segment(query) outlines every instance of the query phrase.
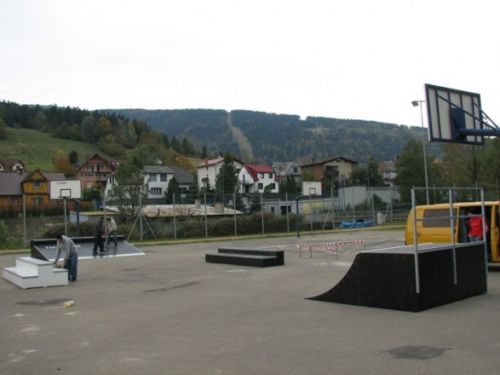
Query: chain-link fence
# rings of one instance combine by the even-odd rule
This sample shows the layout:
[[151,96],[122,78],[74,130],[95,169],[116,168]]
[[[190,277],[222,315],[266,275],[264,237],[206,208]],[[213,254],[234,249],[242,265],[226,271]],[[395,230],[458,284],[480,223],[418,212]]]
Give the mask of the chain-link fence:
[[[59,233],[66,233],[71,236],[93,236],[99,217],[106,215],[113,215],[118,225],[118,232],[131,241],[154,240],[167,240],[191,238],[205,238],[223,236],[244,236],[256,234],[307,232],[388,224],[403,224],[406,220],[412,203],[401,203],[395,190],[388,189],[384,192],[373,189],[352,187],[348,189],[330,192],[322,196],[306,196],[295,194],[228,194],[222,195],[203,193],[193,196],[176,194],[168,205],[165,200],[143,200],[139,206],[133,207],[126,202],[107,202],[103,205],[95,202],[80,202],[78,211],[75,202],[68,202],[66,217],[60,207],[56,210],[0,208],[0,248],[13,248],[26,246],[32,238],[53,238]],[[459,197],[469,199],[475,197]]]

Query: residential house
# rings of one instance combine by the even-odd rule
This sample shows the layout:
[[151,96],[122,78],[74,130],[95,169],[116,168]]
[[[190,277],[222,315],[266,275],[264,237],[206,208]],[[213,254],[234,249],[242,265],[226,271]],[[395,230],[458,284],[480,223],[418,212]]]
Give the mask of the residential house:
[[22,194],[25,194],[26,198],[26,204],[29,206],[47,206],[53,203],[50,198],[50,181],[62,181],[66,180],[64,173],[43,172],[38,169],[32,172],[27,173],[21,183]]
[[240,193],[279,193],[279,186],[275,178],[275,174],[271,166],[265,165],[257,165],[245,164],[241,169],[238,176],[238,181],[240,188]]
[[178,183],[180,189],[182,193],[186,193],[192,189],[193,189],[195,183],[193,173],[176,166],[169,166],[169,167],[174,173],[176,179]]
[[45,207],[54,204],[50,197],[50,181],[62,181],[66,180],[63,173],[59,173],[43,172],[38,170],[29,173],[25,172],[4,172],[0,173],[0,207],[20,207],[23,203],[23,193],[26,198],[26,206],[31,207]]
[[296,183],[299,183],[301,180],[301,169],[300,165],[296,162],[274,162],[271,167],[275,173],[277,183],[284,181],[289,176],[293,177]]
[[[160,165],[150,165],[148,166],[144,166],[142,172],[144,180],[144,185],[147,186],[148,195],[148,199],[158,200],[163,198],[168,188],[168,184],[175,174],[171,167]],[[108,201],[112,199],[114,195],[113,190],[117,183],[114,174],[111,174],[108,179],[104,192],[104,200]]]
[[23,195],[21,187],[22,181],[26,177],[27,173],[8,172],[2,172],[0,175],[0,207],[5,208],[11,206],[16,206],[22,204],[22,199]]
[[77,170],[76,173],[77,178],[82,182],[82,189],[90,189],[95,188],[101,191],[105,189],[108,178],[116,169],[115,165],[103,157],[96,153],[85,160]]
[[357,164],[355,161],[342,157],[333,158],[317,162],[301,165],[302,176],[306,178],[308,177],[315,181],[323,181],[340,186],[344,180],[348,179],[351,177],[353,166]]
[[170,167],[161,165],[152,165],[148,166],[144,166],[143,170],[144,180],[148,188],[148,199],[162,199],[167,191],[168,185],[171,179],[174,177],[175,173]]
[[[214,190],[216,182],[216,178],[220,171],[220,169],[224,163],[224,157],[221,156],[215,159],[207,160],[198,165],[197,170],[198,189],[200,190],[204,189],[209,190]],[[233,165],[237,173],[242,169],[243,163],[238,160],[233,158]]]
[[397,176],[396,168],[394,159],[389,161],[383,161],[378,164],[378,171],[381,176],[382,176],[384,183],[385,187],[386,186],[394,187],[394,182]]
[[25,171],[25,167],[23,162],[19,160],[11,159],[0,159],[0,172],[23,172]]

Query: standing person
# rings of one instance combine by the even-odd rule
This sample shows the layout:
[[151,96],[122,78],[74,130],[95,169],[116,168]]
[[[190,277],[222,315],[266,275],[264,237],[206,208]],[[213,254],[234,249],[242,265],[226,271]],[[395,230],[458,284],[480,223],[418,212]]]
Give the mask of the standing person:
[[77,278],[78,258],[78,251],[75,244],[73,240],[65,235],[60,234],[56,236],[57,242],[57,249],[58,249],[56,258],[54,262],[56,266],[62,252],[63,254],[64,264],[64,268],[68,270],[68,280],[74,282],[75,282]]
[[116,238],[117,231],[117,227],[116,223],[112,217],[107,217],[105,223],[105,230],[107,238],[106,245],[109,249],[110,240],[111,238],[114,243],[114,247],[116,251],[117,245],[117,236]]
[[104,217],[101,216],[98,222],[95,227],[94,238],[93,256],[96,257],[97,255],[97,248],[99,248],[99,252],[102,253],[104,252],[104,239],[103,237],[105,229],[104,226]]

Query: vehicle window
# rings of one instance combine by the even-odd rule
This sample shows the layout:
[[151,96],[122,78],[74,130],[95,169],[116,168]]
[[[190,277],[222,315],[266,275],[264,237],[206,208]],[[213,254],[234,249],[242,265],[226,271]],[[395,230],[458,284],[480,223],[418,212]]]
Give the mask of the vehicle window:
[[433,210],[425,210],[423,218],[423,227],[450,227],[450,214],[449,209],[435,209]]

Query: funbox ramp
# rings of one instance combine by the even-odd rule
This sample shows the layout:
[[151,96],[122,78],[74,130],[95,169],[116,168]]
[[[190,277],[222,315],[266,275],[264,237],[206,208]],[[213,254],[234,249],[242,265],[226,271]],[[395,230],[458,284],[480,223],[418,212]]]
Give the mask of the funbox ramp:
[[[55,239],[33,239],[31,242],[31,257],[43,260],[52,261],[55,259],[57,252],[57,243]],[[117,235],[118,246],[115,249],[113,244],[111,243],[107,251],[99,255],[99,257],[114,256],[118,257],[127,256],[144,255],[143,252],[125,240],[125,235]],[[90,236],[85,237],[72,237],[78,250],[78,259],[89,259],[93,258],[94,237]]]
[[395,248],[363,251],[358,253],[347,273],[336,286],[324,293],[309,299],[314,300],[416,312],[485,293],[487,289],[487,275],[484,248],[482,244],[455,244],[456,264],[456,284],[455,282],[453,262],[453,248],[451,244],[429,245],[420,245],[417,255],[420,290],[417,294],[415,255],[413,246],[403,246]]

